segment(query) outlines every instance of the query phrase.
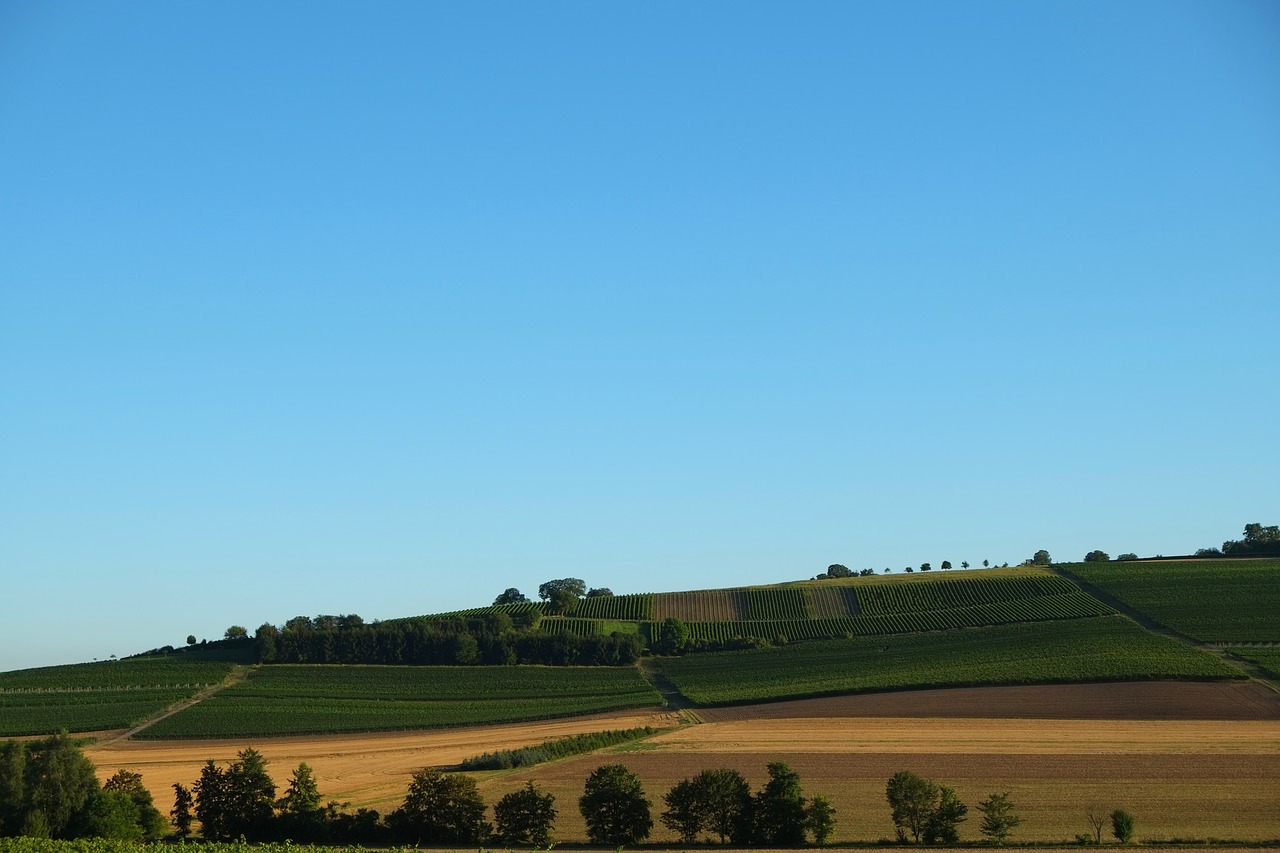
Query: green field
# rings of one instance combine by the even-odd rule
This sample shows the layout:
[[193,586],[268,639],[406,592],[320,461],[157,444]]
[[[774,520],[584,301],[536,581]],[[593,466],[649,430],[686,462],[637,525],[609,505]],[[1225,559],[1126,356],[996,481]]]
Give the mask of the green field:
[[501,666],[469,667],[325,666],[279,665],[256,669],[247,680],[154,725],[139,736],[149,738],[186,738],[262,736],[412,729],[522,721],[660,704],[660,697],[634,668]]
[[154,658],[37,668],[0,673],[0,737],[52,734],[64,729],[77,732],[127,728],[192,695],[207,686],[222,681],[232,669],[231,664],[224,662],[193,662]]
[[1210,655],[1145,630],[1124,617],[1109,617],[1003,626],[947,632],[822,641],[744,651],[712,653],[662,660],[662,670],[688,698],[701,704],[721,704],[866,691],[951,686],[1173,678],[1213,679],[1242,677],[1238,671]]
[[1135,610],[1168,627],[1199,641],[1228,643],[1237,642],[1280,641],[1280,560],[1205,560],[1197,561],[1087,563],[1064,565],[1063,569],[1095,585]]
[[1233,647],[1228,650],[1236,656],[1254,663],[1263,669],[1271,678],[1280,679],[1280,648],[1257,648]]

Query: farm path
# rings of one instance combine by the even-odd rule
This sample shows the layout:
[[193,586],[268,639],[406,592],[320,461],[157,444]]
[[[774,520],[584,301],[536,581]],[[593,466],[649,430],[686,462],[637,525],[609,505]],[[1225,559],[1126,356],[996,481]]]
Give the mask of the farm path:
[[243,681],[248,677],[250,667],[242,665],[235,665],[230,672],[221,682],[207,687],[188,698],[172,705],[135,726],[99,741],[104,745],[131,738],[152,725],[208,698],[228,687]]
[[673,710],[682,710],[694,707],[695,703],[682,694],[679,689],[661,670],[652,658],[641,658],[639,669],[642,675],[660,694],[666,703],[667,707]]

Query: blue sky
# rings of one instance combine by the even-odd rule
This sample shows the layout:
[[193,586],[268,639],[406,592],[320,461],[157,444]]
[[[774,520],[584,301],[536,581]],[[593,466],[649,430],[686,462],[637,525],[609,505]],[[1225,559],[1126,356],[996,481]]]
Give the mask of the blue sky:
[[1040,547],[1072,560],[1093,549],[1178,554],[1238,537],[1245,522],[1280,523],[1277,374],[1280,341],[1280,11],[1270,2],[496,3],[16,3],[0,9],[0,670],[105,657],[319,612],[387,618],[486,604],[501,590],[573,575],[620,593],[767,583],[812,576],[834,561],[858,568],[1025,559]]

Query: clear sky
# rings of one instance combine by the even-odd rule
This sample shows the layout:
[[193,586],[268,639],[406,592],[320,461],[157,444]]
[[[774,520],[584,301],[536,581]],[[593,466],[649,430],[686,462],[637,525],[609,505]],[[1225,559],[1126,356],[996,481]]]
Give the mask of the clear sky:
[[0,2],[0,670],[103,658],[319,612],[384,619],[488,604],[501,590],[569,576],[625,594],[810,578],[834,561],[858,568],[1025,559],[1040,547],[1068,560],[1092,551],[1180,554],[1240,536],[1245,522],[1280,523],[1280,5],[1248,1],[534,3],[122,2]]

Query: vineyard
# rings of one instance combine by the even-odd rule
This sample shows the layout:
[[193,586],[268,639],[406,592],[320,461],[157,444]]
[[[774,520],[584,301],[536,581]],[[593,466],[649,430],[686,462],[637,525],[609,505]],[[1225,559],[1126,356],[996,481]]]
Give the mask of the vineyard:
[[1256,664],[1268,674],[1271,678],[1280,680],[1280,648],[1275,647],[1267,648],[1254,648],[1234,647],[1229,650],[1235,656]]
[[1101,589],[1154,620],[1187,636],[1203,642],[1241,642],[1280,641],[1280,560],[1213,560],[1193,561],[1102,563],[1072,564],[1061,568]]
[[148,738],[212,738],[416,729],[532,720],[659,704],[661,699],[634,668],[497,666],[477,667],[423,667],[279,665],[257,669],[245,681],[146,729],[140,736]]
[[661,669],[687,697],[701,704],[721,704],[866,691],[950,686],[1170,678],[1222,679],[1242,677],[1241,673],[1213,656],[1145,630],[1121,616],[1002,626],[951,632],[821,641],[744,651],[710,653],[662,660]]
[[222,681],[232,669],[230,663],[174,661],[167,659],[139,659],[21,670],[0,674],[0,737],[52,734],[64,729],[68,731],[91,731],[126,728],[177,702],[187,699],[206,686]]

